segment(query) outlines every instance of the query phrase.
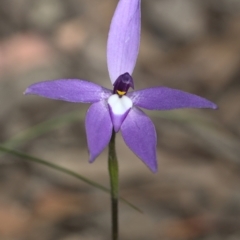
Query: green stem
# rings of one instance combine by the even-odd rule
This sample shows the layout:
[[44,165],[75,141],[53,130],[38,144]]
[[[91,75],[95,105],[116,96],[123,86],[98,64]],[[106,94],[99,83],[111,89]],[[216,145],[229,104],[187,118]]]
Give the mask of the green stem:
[[108,162],[110,179],[111,193],[111,201],[112,221],[112,240],[117,240],[118,238],[118,193],[119,189],[118,178],[118,165],[115,147],[115,134],[114,130],[113,130],[111,139],[109,145],[109,149]]

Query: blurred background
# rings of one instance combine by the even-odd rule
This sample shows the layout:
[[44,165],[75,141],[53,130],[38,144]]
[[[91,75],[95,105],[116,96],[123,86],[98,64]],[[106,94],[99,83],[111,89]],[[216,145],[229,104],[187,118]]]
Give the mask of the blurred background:
[[[240,82],[240,0],[142,0],[142,33],[140,53],[134,74],[135,89],[162,85],[197,94],[218,104],[220,110],[181,110],[166,112],[147,112],[155,123],[158,136],[158,156],[159,170],[157,174],[152,174],[145,166],[125,145],[119,132],[117,136],[117,147],[120,169],[120,194],[141,209],[145,214],[139,213],[124,203],[120,203],[120,239],[143,240],[219,240],[223,239],[236,240],[240,239]],[[23,92],[28,85],[38,81],[62,78],[78,78],[92,81],[111,89],[106,63],[106,43],[110,21],[118,0],[0,0],[0,138],[2,146],[21,151],[70,169],[108,187],[107,156],[106,149],[93,164],[89,164],[84,125],[84,116],[88,106],[46,99],[35,96],[23,96]],[[110,238],[110,206],[109,195],[72,177],[38,164],[29,162],[12,155],[1,152],[0,161],[0,240],[104,240]]]

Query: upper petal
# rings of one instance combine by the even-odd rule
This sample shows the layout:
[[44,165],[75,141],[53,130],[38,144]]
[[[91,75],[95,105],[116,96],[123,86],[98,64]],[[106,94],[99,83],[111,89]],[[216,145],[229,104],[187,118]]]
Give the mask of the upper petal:
[[141,20],[141,15],[140,8],[141,0],[120,0],[115,11],[111,24],[108,38],[107,47],[107,59],[108,69],[110,77],[112,84],[123,73],[127,72],[131,75],[135,66],[137,58],[139,47],[140,42]]
[[112,124],[108,108],[106,101],[102,101],[98,102],[91,105],[87,112],[85,122],[86,132],[87,136],[87,140],[90,156],[88,161],[93,162],[97,156],[101,153],[108,144],[110,140],[112,132]]
[[183,91],[169,88],[165,87],[157,87],[153,88],[149,88],[137,91],[131,92],[127,95],[132,99],[134,105],[151,110],[168,110],[182,108],[209,108],[216,109],[217,105],[210,101],[206,99],[193,94],[188,93]]
[[154,125],[149,117],[139,109],[133,107],[128,114],[121,127],[122,136],[126,144],[144,163],[149,167],[151,171],[156,172],[157,170],[156,148],[157,140],[156,133]]
[[94,83],[83,80],[75,79],[58,79],[60,80],[55,80],[39,82],[31,85],[27,88],[24,94],[31,94],[38,95],[43,97],[71,102],[75,102],[92,103],[108,97],[111,95],[111,91],[98,85]]

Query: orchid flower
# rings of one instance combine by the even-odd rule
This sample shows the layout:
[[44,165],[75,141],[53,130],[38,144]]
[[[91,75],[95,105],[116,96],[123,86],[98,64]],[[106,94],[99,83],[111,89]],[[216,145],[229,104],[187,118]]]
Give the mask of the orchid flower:
[[78,79],[62,79],[39,82],[32,85],[26,89],[25,94],[33,94],[52,99],[60,100],[77,103],[92,103],[87,112],[85,121],[87,140],[90,156],[88,161],[93,162],[108,144],[112,135],[112,131],[116,132],[120,131],[126,144],[150,169],[153,173],[157,171],[157,165],[156,148],[157,140],[156,131],[153,123],[150,119],[140,108],[151,110],[169,110],[183,108],[208,108],[217,109],[216,105],[208,100],[193,94],[166,87],[155,87],[129,92],[129,88],[134,89],[134,83],[132,75],[136,62],[140,43],[141,19],[140,4],[141,0],[120,0],[115,11],[110,28],[107,45],[107,61],[108,69],[113,88],[114,89],[110,90],[91,82]]

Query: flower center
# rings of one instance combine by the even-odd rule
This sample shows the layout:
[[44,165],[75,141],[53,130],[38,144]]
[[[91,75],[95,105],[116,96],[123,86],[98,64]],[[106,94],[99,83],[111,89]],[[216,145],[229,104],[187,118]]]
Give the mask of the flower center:
[[125,95],[130,87],[133,88],[134,88],[134,85],[133,80],[129,73],[127,73],[127,72],[119,76],[115,82],[114,81],[113,87],[114,85],[113,94],[118,94],[119,97],[121,97]]
[[113,114],[117,115],[121,115],[126,113],[133,105],[132,101],[129,97],[125,96],[119,97],[116,93],[108,98],[108,103],[110,107]]
[[108,104],[113,125],[115,132],[118,132],[123,122],[131,108],[132,108],[133,104],[132,100],[127,96],[123,95],[124,96],[121,96],[117,94],[112,94],[108,99]]

